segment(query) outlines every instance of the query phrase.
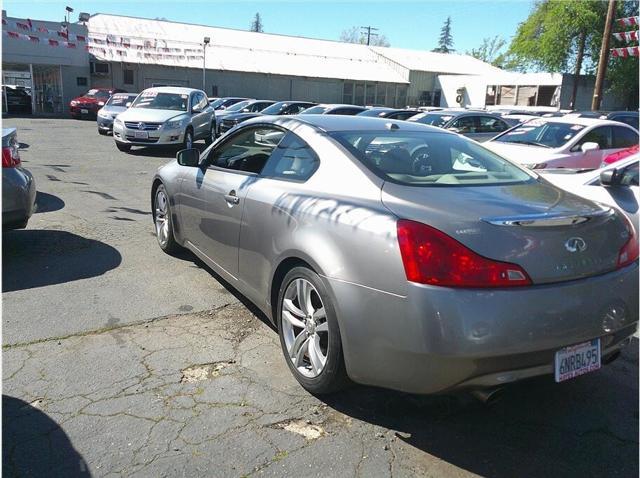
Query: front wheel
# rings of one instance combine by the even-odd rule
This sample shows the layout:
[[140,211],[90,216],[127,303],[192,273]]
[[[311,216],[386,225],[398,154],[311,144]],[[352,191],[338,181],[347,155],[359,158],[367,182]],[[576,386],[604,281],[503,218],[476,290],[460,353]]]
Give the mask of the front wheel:
[[215,141],[216,134],[215,133],[215,123],[212,123],[210,129],[208,136],[205,137],[205,143],[207,146],[211,144]]
[[116,141],[116,146],[119,151],[125,152],[129,152],[131,149],[131,145],[127,144],[124,144]]
[[160,248],[165,252],[169,254],[173,254],[179,251],[180,247],[175,239],[169,199],[164,185],[160,184],[156,190],[154,197],[154,220],[156,235]]
[[339,327],[331,300],[321,279],[316,273],[305,267],[296,267],[285,276],[278,294],[277,322],[282,349],[288,365],[297,381],[308,391],[315,394],[325,394],[335,392],[343,388],[348,382],[343,356]]
[[183,148],[181,149],[192,149],[193,147],[193,133],[191,129],[187,129],[185,132],[183,143]]
[[108,133],[109,132],[101,129],[98,129],[98,133],[101,135],[107,135]]

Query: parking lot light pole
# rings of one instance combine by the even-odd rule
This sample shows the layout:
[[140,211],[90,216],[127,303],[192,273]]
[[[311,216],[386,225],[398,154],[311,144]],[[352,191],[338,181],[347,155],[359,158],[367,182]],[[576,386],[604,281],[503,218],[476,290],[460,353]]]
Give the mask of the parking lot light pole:
[[209,45],[210,41],[210,37],[204,37],[203,42],[203,69],[202,86],[203,92],[204,90],[206,94],[206,47]]

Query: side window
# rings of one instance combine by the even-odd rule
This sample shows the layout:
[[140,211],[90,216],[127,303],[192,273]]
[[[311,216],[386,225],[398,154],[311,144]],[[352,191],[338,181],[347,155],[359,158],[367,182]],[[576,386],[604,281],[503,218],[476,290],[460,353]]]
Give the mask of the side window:
[[629,186],[639,186],[639,164],[640,163],[636,162],[626,167],[622,172],[621,183],[619,184]]
[[626,115],[618,115],[611,118],[610,117],[611,120],[621,122],[638,129],[639,125],[639,120],[638,116]]
[[201,93],[197,93],[198,99],[198,107],[202,110],[204,110],[208,105],[208,100],[206,96]]
[[453,123],[449,126],[458,129],[459,132],[463,134],[466,133],[476,133],[476,128],[475,124],[477,118],[473,116],[465,116],[453,121]]
[[407,112],[400,112],[396,113],[393,117],[393,119],[404,120],[406,120],[417,114],[415,111],[409,111]]
[[616,126],[612,126],[613,134],[613,148],[627,148],[632,146],[638,144],[638,134],[630,129],[622,127]]
[[585,135],[576,145],[572,150],[579,150],[582,145],[587,142],[593,142],[599,144],[600,150],[607,149],[611,149],[612,147],[611,128],[607,126],[608,127],[599,127],[592,130]]
[[252,127],[243,129],[210,152],[211,157],[207,159],[209,165],[221,168],[259,174],[263,169],[269,158],[284,136],[284,132],[278,129],[267,127]]
[[510,127],[503,121],[501,119],[488,116],[480,116],[479,119],[479,127],[477,132],[486,133],[498,133],[504,131]]
[[263,176],[298,181],[305,181],[315,172],[319,164],[319,160],[317,156],[310,146],[301,139],[292,133],[288,133],[286,137],[280,142],[270,159],[262,174]]
[[198,107],[199,101],[198,93],[193,93],[191,96],[190,100],[191,110]]

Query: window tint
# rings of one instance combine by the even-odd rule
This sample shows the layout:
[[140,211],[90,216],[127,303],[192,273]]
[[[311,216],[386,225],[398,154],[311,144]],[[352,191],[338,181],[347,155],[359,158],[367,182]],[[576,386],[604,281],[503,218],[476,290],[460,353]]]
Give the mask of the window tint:
[[605,126],[607,127],[599,127],[592,130],[585,135],[573,149],[578,148],[587,142],[598,143],[600,150],[608,149],[612,149],[612,134],[611,127]]
[[620,185],[636,186],[640,185],[639,184],[639,163],[635,161],[635,163],[628,166],[622,171],[622,175]]
[[259,174],[261,172],[274,149],[278,146],[285,133],[277,129],[265,127],[255,127],[243,129],[229,139],[211,151],[210,156],[207,160],[210,165],[222,168]]
[[621,122],[638,129],[639,125],[639,118],[638,116],[628,115],[623,114],[621,115],[615,115],[610,118],[611,120]]
[[419,113],[415,111],[409,111],[403,112],[405,111],[401,112],[398,112],[389,114],[388,117],[392,119],[405,120],[414,116]]
[[348,108],[339,108],[334,110],[331,114],[338,115],[354,115],[358,113],[363,110],[358,109]]
[[277,146],[262,174],[267,177],[271,177],[302,181],[307,180],[315,171],[319,164],[319,160],[314,151],[302,140],[290,132]]
[[507,183],[520,183],[532,180],[532,176],[520,168],[472,141],[459,136],[439,133],[407,132],[355,132],[337,132],[330,134],[348,149],[367,167],[384,179],[411,186],[440,186],[493,185]]
[[457,119],[452,122],[447,128],[457,128],[458,132],[463,134],[468,133],[477,133],[476,123],[477,125],[477,117],[473,116],[465,116]]
[[484,133],[496,133],[504,131],[510,127],[503,121],[501,119],[488,116],[480,116],[479,119],[479,126],[477,132]]
[[615,126],[612,127],[613,133],[613,148],[627,148],[637,144],[639,139],[638,134],[631,130],[627,128]]
[[[542,119],[533,119],[517,127],[495,139],[493,141],[537,146],[551,148],[556,148],[565,144],[586,127],[582,125],[560,122],[546,121]],[[575,150],[579,149],[579,145],[576,149]]]

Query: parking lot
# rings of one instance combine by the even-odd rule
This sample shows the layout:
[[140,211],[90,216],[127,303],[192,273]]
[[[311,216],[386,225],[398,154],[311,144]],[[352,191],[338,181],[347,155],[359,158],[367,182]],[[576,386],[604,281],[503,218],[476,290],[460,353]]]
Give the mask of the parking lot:
[[281,354],[278,335],[256,309],[188,252],[174,258],[162,253],[156,243],[150,209],[150,182],[155,169],[173,157],[173,152],[139,149],[127,154],[117,151],[111,137],[97,135],[95,122],[64,119],[6,119],[3,127],[17,127],[23,165],[34,174],[38,190],[38,210],[25,230],[3,232],[3,472],[8,476],[293,476],[574,476],[638,476],[638,359],[636,339],[617,361],[595,373],[557,385],[548,377],[508,387],[500,401],[488,407],[467,395],[416,396],[358,386],[332,397],[314,397],[303,390],[291,375]]

